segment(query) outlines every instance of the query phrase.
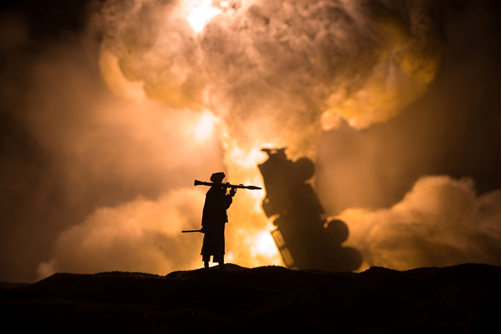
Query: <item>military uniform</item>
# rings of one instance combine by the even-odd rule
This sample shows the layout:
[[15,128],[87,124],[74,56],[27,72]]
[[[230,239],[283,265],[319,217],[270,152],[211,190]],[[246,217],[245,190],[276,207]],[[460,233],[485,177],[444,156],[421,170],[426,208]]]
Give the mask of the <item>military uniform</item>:
[[213,258],[213,262],[223,264],[224,260],[225,248],[224,229],[228,219],[226,211],[232,202],[232,196],[226,194],[226,190],[224,188],[217,186],[212,186],[206,194],[205,205],[204,203],[202,222],[202,230],[205,234],[201,253],[204,262],[208,262],[212,254]]

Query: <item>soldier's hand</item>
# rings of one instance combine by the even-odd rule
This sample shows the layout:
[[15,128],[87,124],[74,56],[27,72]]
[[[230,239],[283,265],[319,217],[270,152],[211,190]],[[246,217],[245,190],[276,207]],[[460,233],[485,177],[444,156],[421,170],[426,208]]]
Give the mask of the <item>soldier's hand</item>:
[[237,189],[236,188],[232,188],[230,191],[230,195],[233,197],[236,193]]

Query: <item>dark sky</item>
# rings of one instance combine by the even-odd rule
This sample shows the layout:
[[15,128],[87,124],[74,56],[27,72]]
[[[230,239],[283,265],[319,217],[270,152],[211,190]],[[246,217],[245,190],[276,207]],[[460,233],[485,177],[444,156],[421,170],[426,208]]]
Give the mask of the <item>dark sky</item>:
[[[0,108],[0,280],[15,281],[31,281],[35,279],[37,264],[50,258],[54,241],[60,232],[81,222],[98,207],[117,205],[134,199],[138,194],[155,199],[167,185],[175,189],[191,179],[182,166],[172,167],[167,174],[141,161],[136,172],[116,173],[113,169],[89,160],[78,160],[72,152],[76,148],[60,139],[84,136],[83,131],[94,120],[81,116],[94,107],[93,100],[116,100],[101,78],[98,65],[99,45],[102,31],[98,23],[89,28],[88,13],[99,7],[100,2],[76,1],[2,1],[0,25],[0,96],[4,102]],[[348,207],[388,207],[398,202],[420,177],[426,175],[448,175],[456,178],[473,177],[478,195],[500,189],[500,72],[500,1],[445,1],[441,21],[443,51],[439,70],[427,93],[390,121],[357,131],[342,122],[341,128],[323,133],[319,147],[317,185],[319,194],[328,214],[333,215]],[[128,134],[119,130],[99,139],[91,156],[113,156],[113,142],[120,142],[132,154],[140,155],[146,148],[137,142],[123,143]],[[223,169],[221,147],[214,137],[206,146],[219,153],[215,156],[205,152],[204,147],[190,151],[209,163],[195,169],[203,175],[209,175],[213,170]],[[80,88],[67,83],[75,76],[86,93],[85,99],[72,100]],[[46,118],[37,109],[52,110],[58,110]],[[130,160],[117,157],[119,165]],[[49,77],[54,79],[49,82],[39,81]]]

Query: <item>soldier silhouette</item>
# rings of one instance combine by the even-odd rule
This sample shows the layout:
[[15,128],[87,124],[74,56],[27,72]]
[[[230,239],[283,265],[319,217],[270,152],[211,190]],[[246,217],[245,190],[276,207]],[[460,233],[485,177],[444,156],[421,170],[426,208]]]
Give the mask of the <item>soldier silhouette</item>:
[[227,188],[218,186],[226,176],[223,172],[213,173],[210,179],[214,184],[207,192],[203,211],[201,232],[205,233],[201,253],[205,268],[209,268],[209,261],[211,256],[213,256],[213,263],[219,263],[220,269],[226,270],[224,263],[225,245],[224,233],[225,225],[228,221],[227,213],[226,211],[232,203],[232,197],[236,194],[236,189],[232,188],[229,194],[225,194]]

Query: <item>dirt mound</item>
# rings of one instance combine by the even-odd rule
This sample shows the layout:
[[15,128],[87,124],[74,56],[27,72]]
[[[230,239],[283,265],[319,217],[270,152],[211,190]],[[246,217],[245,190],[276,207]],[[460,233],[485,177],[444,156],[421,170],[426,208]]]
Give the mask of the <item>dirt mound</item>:
[[209,331],[251,333],[304,332],[324,333],[329,332],[357,333],[450,332],[464,333],[500,330],[500,267],[477,264],[467,264],[442,268],[422,268],[406,271],[397,271],[375,266],[362,273],[337,273],[314,270],[292,270],[275,266],[247,268],[228,263],[226,272],[216,268],[172,272],[165,276],[144,273],[114,272],[91,274],[58,273],[33,284],[0,283],[0,313],[4,326],[15,325],[19,332],[26,330],[38,332],[135,332],[144,333]]

